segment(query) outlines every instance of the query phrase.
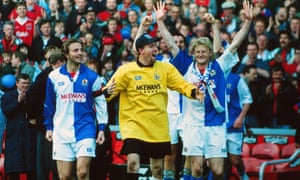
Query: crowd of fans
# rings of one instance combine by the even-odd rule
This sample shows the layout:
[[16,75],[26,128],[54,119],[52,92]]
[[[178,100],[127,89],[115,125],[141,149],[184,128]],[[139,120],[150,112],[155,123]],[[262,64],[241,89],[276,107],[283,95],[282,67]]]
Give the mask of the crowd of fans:
[[[153,8],[155,0],[26,0],[1,0],[0,9],[0,51],[1,57],[0,78],[8,74],[18,75],[27,73],[31,83],[35,82],[37,75],[49,66],[50,50],[61,48],[63,43],[70,38],[81,39],[84,45],[85,53],[82,59],[82,63],[93,66],[107,83],[118,67],[125,63],[135,60],[135,55],[132,51],[132,45],[142,18],[149,15],[153,17],[153,21],[149,24],[147,33],[154,37],[162,38],[157,45],[158,46],[157,59],[172,58],[170,49],[157,28],[155,12]],[[241,75],[248,84],[253,98],[253,102],[246,116],[246,128],[254,127],[287,128],[296,128],[299,123],[300,103],[300,2],[296,0],[252,0],[254,17],[248,36],[238,51],[239,63],[233,70]],[[226,49],[226,44],[230,44],[234,37],[245,21],[245,15],[242,9],[242,2],[237,0],[165,0],[167,16],[164,21],[169,31],[174,35],[179,34],[186,39],[174,39],[178,47],[187,51],[190,43],[194,39],[200,37],[213,37],[210,24],[204,21],[204,13],[210,13],[214,15],[221,33],[222,43]],[[109,124],[118,124],[118,102],[117,98],[108,103]],[[2,87],[5,92],[9,87]],[[218,53],[223,53],[222,48]]]

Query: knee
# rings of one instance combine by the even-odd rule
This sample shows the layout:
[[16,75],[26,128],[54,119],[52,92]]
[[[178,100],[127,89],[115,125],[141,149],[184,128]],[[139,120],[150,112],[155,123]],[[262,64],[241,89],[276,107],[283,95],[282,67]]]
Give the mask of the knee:
[[211,167],[211,169],[213,173],[215,179],[222,179],[224,172],[224,170],[223,166],[216,165],[216,166]]
[[89,171],[87,170],[79,170],[78,169],[77,174],[78,179],[87,179],[89,176]]
[[195,162],[192,166],[192,175],[195,177],[201,177],[203,174],[203,166],[200,164],[195,164]]
[[166,155],[164,159],[166,163],[170,164],[174,164],[176,156],[177,155],[172,155],[174,154],[170,155]]
[[153,177],[158,178],[162,178],[163,174],[163,170],[162,166],[158,165],[153,165],[152,167],[151,165],[151,170]]

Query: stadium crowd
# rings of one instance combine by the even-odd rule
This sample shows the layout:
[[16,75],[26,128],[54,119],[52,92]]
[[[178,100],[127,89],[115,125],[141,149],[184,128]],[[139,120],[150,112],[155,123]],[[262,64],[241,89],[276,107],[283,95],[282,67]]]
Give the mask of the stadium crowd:
[[[190,151],[193,142],[183,142],[183,148],[176,146],[182,137],[197,137],[192,134],[184,133],[193,130],[187,128],[185,117],[190,113],[192,117],[208,117],[214,109],[223,123],[231,118],[239,120],[227,126],[228,133],[237,129],[241,135],[239,147],[251,128],[296,129],[296,146],[300,149],[300,2],[296,0],[252,0],[249,5],[238,0],[164,0],[163,3],[153,0],[1,0],[0,9],[0,74],[1,84],[0,139],[3,140],[3,132],[6,131],[5,161],[5,171],[11,180],[18,179],[20,173],[26,172],[28,179],[46,180],[51,170],[53,179],[67,179],[76,174],[79,179],[107,179],[111,157],[111,141],[109,125],[122,125],[124,118],[130,115],[123,112],[138,113],[138,106],[136,112],[124,107],[125,96],[138,100],[129,93],[124,95],[123,91],[131,92],[130,86],[125,90],[125,75],[136,72],[131,69],[122,69],[123,65],[135,62],[141,67],[152,67],[154,64],[142,64],[147,57],[147,46],[154,44],[151,50],[156,60],[172,64],[186,81],[194,83],[192,93],[188,95],[189,85],[184,91],[170,78],[167,87],[181,93],[190,98],[198,99],[200,109],[194,108],[195,100],[190,100],[172,91],[168,91],[168,103],[163,110],[168,113],[171,137],[167,142],[171,144],[164,158],[164,170],[151,169],[157,179],[172,180],[181,173],[182,177],[198,179],[203,176],[202,159],[196,156],[221,160],[223,155],[215,156],[206,152]],[[59,136],[58,125],[64,133],[63,124],[57,125],[49,122],[56,118],[63,122],[66,114],[80,115],[63,106],[55,97],[55,93],[60,93],[65,102],[75,102],[88,101],[95,112],[99,125],[94,133],[96,146],[91,148],[94,153],[86,155],[95,158],[85,159],[76,154],[71,158],[53,154],[62,170],[57,171],[56,163],[52,159],[52,129],[55,144]],[[93,94],[83,98],[78,94],[68,94],[59,88],[59,83],[69,83],[62,77],[63,73],[69,76],[71,84],[89,72],[88,78],[94,78],[93,72],[98,75],[91,89],[80,88],[88,83],[84,79],[75,86],[82,91]],[[200,67],[204,63],[198,63],[200,82],[196,85],[190,75],[194,72],[189,65],[197,61],[198,56],[214,59],[220,64],[215,66],[208,62],[204,62],[205,67]],[[132,154],[141,152],[132,152],[133,144],[138,144],[130,134],[124,150],[130,161],[136,163],[139,159],[132,158]],[[214,177],[221,180],[224,175],[222,168],[213,164],[223,165],[223,161],[209,161]],[[243,166],[233,154],[240,155],[240,152],[229,152],[229,157],[236,158],[232,163],[237,166],[242,179],[246,179]],[[208,111],[209,107],[202,104],[198,93],[199,89],[203,91],[206,103],[211,100],[213,110]],[[143,95],[158,90],[153,87],[140,86],[139,93]],[[182,159],[181,150],[185,157],[185,165],[179,169],[174,166],[176,159]],[[212,97],[218,86],[227,91],[226,95],[218,91],[216,101]],[[149,161],[155,164],[160,156],[151,152]],[[128,179],[134,179],[137,171],[128,168]],[[234,116],[226,109],[236,105],[239,110]],[[208,55],[197,55],[199,46],[209,51]],[[77,160],[77,173],[72,172],[72,165],[67,162]],[[223,74],[221,79],[213,79],[214,73]],[[92,70],[84,70],[77,64],[84,64]],[[143,139],[147,142],[161,142],[156,139]],[[57,151],[67,148],[54,145]],[[105,107],[101,103],[105,96],[107,100]],[[219,128],[215,130],[220,133],[218,137],[222,137],[223,133]],[[238,63],[228,63],[226,57]],[[217,127],[222,129],[223,125],[216,122]],[[205,126],[212,126],[209,122],[205,122]],[[129,163],[129,167],[140,168]],[[46,114],[44,110],[44,100],[46,104]],[[56,109],[48,108],[56,104]],[[62,114],[57,114],[59,106]],[[212,129],[202,129],[204,133]],[[218,148],[223,147],[219,141]],[[59,69],[66,72],[58,73]],[[142,115],[140,121],[146,117]],[[77,129],[76,124],[72,128]],[[205,142],[207,138],[202,137]]]

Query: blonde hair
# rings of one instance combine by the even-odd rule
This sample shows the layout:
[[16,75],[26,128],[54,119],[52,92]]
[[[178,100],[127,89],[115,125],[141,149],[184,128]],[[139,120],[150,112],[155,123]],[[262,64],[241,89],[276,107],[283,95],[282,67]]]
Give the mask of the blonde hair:
[[211,53],[212,53],[212,57],[211,58],[215,57],[214,56],[213,49],[213,45],[211,40],[207,37],[202,37],[195,39],[191,41],[189,48],[189,53],[192,54],[193,54],[196,47],[202,45],[208,48]]

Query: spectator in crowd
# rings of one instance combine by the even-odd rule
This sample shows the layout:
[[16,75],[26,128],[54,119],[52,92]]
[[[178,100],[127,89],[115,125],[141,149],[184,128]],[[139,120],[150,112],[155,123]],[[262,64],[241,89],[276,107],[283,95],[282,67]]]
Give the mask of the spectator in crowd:
[[285,71],[286,72],[289,74],[296,72],[296,66],[293,61],[294,59],[295,54],[295,50],[292,46],[292,38],[291,34],[287,31],[281,31],[279,34],[279,41],[280,47],[277,48],[272,51],[271,54],[272,61],[268,64],[271,66],[275,65],[273,64],[281,63],[281,64]]
[[84,44],[84,48],[87,53],[87,55],[89,58],[90,59],[95,59],[95,60],[97,59],[99,54],[98,49],[94,42],[95,37],[94,36],[92,33],[88,32],[86,33],[85,33],[81,39]]
[[62,42],[62,43],[66,41],[68,38],[65,33],[65,28],[66,30],[65,25],[66,24],[62,21],[56,21],[54,29],[54,35],[59,38]]
[[104,31],[104,34],[108,34],[112,35],[116,42],[116,45],[120,45],[122,42],[123,38],[121,34],[119,21],[116,18],[112,17],[108,20],[107,25]]
[[29,126],[29,122],[26,115],[26,93],[30,85],[30,77],[26,74],[21,74],[17,75],[16,89],[12,89],[4,94],[1,99],[1,107],[3,112],[7,118],[6,135],[5,157],[4,166],[6,174],[10,180],[20,180],[20,174],[25,172],[28,179],[37,180],[36,176],[35,149],[35,130]]
[[26,55],[23,53],[19,51],[15,51],[12,55],[12,57],[11,64],[14,69],[15,67],[15,71],[16,77],[19,74],[27,74],[29,76],[30,80],[31,83],[34,77],[34,74],[35,70],[31,65],[26,62]]
[[145,9],[146,10],[142,11],[141,15],[140,20],[146,16],[152,16],[153,21],[152,25],[155,25],[156,21],[156,17],[155,12],[153,8],[154,4],[154,0],[144,0],[145,6],[144,4],[145,8]]
[[16,37],[21,39],[23,43],[26,43],[30,47],[33,39],[36,35],[35,26],[35,22],[26,15],[27,9],[27,7],[25,3],[23,2],[19,2],[18,4],[17,2],[16,9],[17,17],[14,18],[14,24],[15,30],[14,28],[14,33],[16,36]]
[[181,9],[179,5],[173,5],[170,7],[169,14],[165,19],[165,23],[169,30],[173,32],[178,31],[178,29],[183,22],[188,23],[189,25],[188,19],[187,19],[182,16]]
[[[19,45],[17,49],[17,51],[21,52],[25,55],[25,59],[27,63],[31,63],[28,57],[30,46],[26,45],[28,44],[23,43]],[[32,65],[34,64],[29,64]]]
[[67,19],[65,23],[66,23],[66,32],[67,36],[74,36],[76,29],[78,29],[85,21],[86,23],[86,18],[84,17],[86,12],[87,6],[87,0],[75,0],[75,8],[72,8],[71,12],[69,14]]
[[117,6],[117,10],[121,13],[124,13],[124,11],[127,15],[128,13],[128,11],[132,9],[134,9],[139,14],[141,13],[141,9],[140,6],[136,5],[134,1],[130,0],[122,0],[121,3],[120,2]]
[[196,3],[191,3],[189,6],[189,16],[187,18],[189,19],[191,26],[192,27],[196,25],[199,21],[198,13],[199,9],[199,8]]
[[47,19],[41,19],[38,25],[40,33],[40,35],[35,37],[32,42],[33,42],[29,51],[29,59],[39,64],[44,64],[46,60],[44,58],[45,53],[45,49],[49,46],[55,46],[60,48],[62,45],[62,44],[61,40],[52,33],[51,26],[51,21]]
[[292,36],[292,45],[294,45],[295,46],[300,44],[300,18],[298,17],[292,17],[290,20],[289,27],[289,31]]
[[275,15],[275,24],[279,30],[280,31],[286,31],[288,28],[288,16],[286,7],[282,7],[284,6],[280,7],[279,7]]
[[101,80],[97,73],[96,73],[81,63],[82,57],[83,46],[80,40],[74,39],[70,39],[63,44],[63,52],[67,59],[67,64],[51,72],[48,77],[46,89],[46,95],[44,110],[44,122],[46,129],[46,137],[48,141],[53,142],[53,151],[52,155],[53,159],[57,161],[58,173],[60,179],[68,179],[72,178],[72,170],[76,161],[76,175],[79,180],[88,179],[89,175],[91,158],[95,156],[96,143],[101,144],[105,141],[104,132],[107,122],[107,111],[106,102],[104,96],[98,93],[101,89]]
[[191,3],[193,3],[189,0],[182,0],[180,7],[181,7],[182,15],[184,18],[188,18],[189,16],[189,9]]
[[57,169],[55,162],[52,159],[52,144],[46,140],[45,135],[46,130],[43,124],[44,120],[43,112],[44,106],[44,102],[46,94],[46,85],[49,73],[53,70],[60,67],[61,65],[65,63],[65,59],[58,47],[48,46],[45,51],[47,55],[50,55],[46,59],[49,65],[49,66],[38,75],[36,79],[32,84],[26,94],[26,101],[27,107],[26,105],[27,114],[29,121],[32,126],[36,128],[37,134],[37,138],[36,142],[37,146],[36,153],[36,165],[37,179],[47,179],[51,170],[52,172],[52,177],[54,180],[58,180]]
[[265,19],[261,17],[257,17],[254,22],[254,25],[253,32],[250,34],[249,35],[248,41],[250,42],[254,42],[256,41],[258,36],[262,34],[266,34],[270,39],[269,31],[268,33],[267,29],[268,31],[267,27],[267,23]]
[[263,61],[269,61],[270,59],[269,60],[270,55],[270,51],[268,50],[268,46],[269,40],[268,36],[264,34],[261,34],[257,36],[256,42],[258,46],[258,50],[257,59],[259,59]]
[[62,8],[60,10],[61,14],[62,18],[61,16],[63,22],[66,23],[68,19],[71,12],[71,10],[72,12],[74,8],[74,4],[73,0],[62,0]]
[[246,65],[253,64],[257,66],[258,79],[262,84],[266,83],[266,82],[270,76],[270,68],[268,63],[263,61],[259,59],[257,59],[258,49],[258,45],[255,43],[248,43],[246,52],[247,56],[248,57],[246,61],[241,63],[238,67],[237,73],[241,74],[240,73],[242,72]]
[[257,69],[256,65],[252,64],[248,65],[246,65],[243,71],[240,75],[245,80],[249,87],[252,97],[253,102],[252,103],[245,117],[245,124],[247,129],[252,128],[263,128],[262,115],[262,107],[261,102],[264,95],[264,92],[265,88],[261,83],[257,81],[257,75],[258,77]]
[[90,33],[94,35],[93,44],[98,48],[99,48],[101,44],[100,40],[103,35],[103,30],[101,26],[96,23],[96,13],[95,8],[94,10],[92,6],[88,7],[80,25],[75,31],[75,33],[73,37],[76,38],[83,37],[86,33]]
[[254,15],[256,16],[263,15],[267,19],[273,16],[273,15],[271,10],[267,8],[267,0],[253,0],[254,8]]
[[123,19],[127,18],[125,17],[127,16],[125,12],[118,11],[117,8],[117,0],[106,0],[106,7],[104,11],[98,13],[97,16],[98,20],[102,21],[100,22],[104,22],[111,18],[112,17],[113,17],[119,20],[120,22]]
[[204,37],[208,37],[209,36],[209,32],[208,25],[206,22],[202,22],[198,23],[194,28],[193,31],[196,38]]
[[199,6],[198,14],[197,14],[199,18],[198,21],[199,19],[198,23],[205,22],[205,17],[204,16],[207,12],[208,14],[208,8],[205,6]]
[[102,46],[99,52],[99,61],[102,63],[107,56],[111,56],[113,61],[114,65],[118,64],[118,59],[116,57],[116,51],[118,46],[116,45],[116,41],[112,35],[111,34],[107,34],[102,37]]
[[8,21],[4,23],[3,30],[3,38],[0,39],[0,53],[7,52],[11,52],[11,53],[17,50],[18,44],[19,46],[22,42],[22,40],[18,38],[14,35],[14,24],[12,22]]
[[292,4],[288,6],[287,7],[288,17],[288,21],[289,21],[294,17],[296,17],[297,13],[298,11],[299,13],[299,6],[298,8],[296,4]]
[[131,29],[132,26],[138,26],[140,22],[140,14],[138,14],[138,12],[133,9],[129,9],[131,10],[128,10],[127,17],[126,21],[124,21],[122,22],[122,26],[123,28],[127,28]]
[[2,17],[0,18],[4,21],[8,21],[9,19],[9,15],[11,12],[15,7],[15,2],[12,0],[2,0],[0,4],[0,9],[1,15]]
[[55,26],[55,25],[57,21],[61,21],[63,16],[60,10],[58,9],[60,8],[59,1],[57,0],[49,0],[48,5],[49,3],[49,12],[46,13],[46,19],[49,19],[51,23],[51,27],[53,31]]
[[234,9],[236,8],[236,4],[234,2],[230,1],[226,1],[224,2],[223,2],[221,7],[222,7],[223,12],[221,17],[222,19],[223,24],[223,28],[226,29],[227,32],[231,34],[231,33],[236,31],[238,29],[239,25],[239,19],[234,13]]
[[265,126],[272,128],[282,128],[287,129],[295,127],[295,123],[297,123],[297,114],[295,111],[294,106],[297,102],[297,96],[298,98],[297,92],[294,86],[283,77],[285,72],[283,68],[280,64],[277,64],[272,67],[271,74],[271,81],[268,85],[265,90],[265,96],[262,101],[262,107],[264,107],[263,119],[265,122]]
[[193,37],[191,29],[189,25],[184,23],[182,24],[180,25],[182,26],[180,26],[178,31],[183,35],[185,43],[188,44],[190,44],[190,42]]
[[2,64],[1,62],[0,73],[0,78],[4,75],[9,74],[13,74],[15,73],[15,69],[12,67],[11,62],[12,58],[12,54],[8,52],[4,52],[1,54]]
[[[40,6],[33,0],[26,0],[24,1],[23,1],[27,11],[25,13],[28,18],[34,21],[35,25],[41,18],[46,18],[46,13],[44,9]],[[18,14],[17,9],[18,5],[15,6],[17,7],[13,10],[12,11],[10,15],[9,14],[9,18],[12,22],[13,21],[17,18]],[[17,4],[21,2],[20,0]]]

